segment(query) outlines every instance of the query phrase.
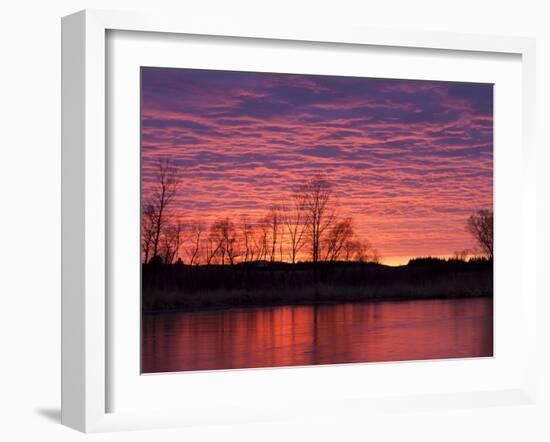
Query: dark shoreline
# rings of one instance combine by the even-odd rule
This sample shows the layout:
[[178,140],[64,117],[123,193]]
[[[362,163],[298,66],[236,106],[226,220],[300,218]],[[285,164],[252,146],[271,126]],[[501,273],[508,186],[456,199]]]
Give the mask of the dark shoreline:
[[178,265],[144,266],[142,272],[142,313],[177,311],[198,311],[203,310],[291,305],[324,305],[328,304],[473,298],[493,296],[493,271],[492,262],[484,260],[466,261],[427,258],[414,261],[405,266],[391,267],[378,264],[341,262],[335,263],[319,263],[316,267],[310,263],[289,264],[280,263],[258,266],[251,263],[247,265],[195,267]]
[[477,295],[449,296],[412,297],[404,296],[398,296],[383,298],[375,298],[353,301],[338,300],[314,302],[276,303],[241,304],[221,305],[216,305],[200,307],[179,307],[150,310],[142,309],[142,314],[147,315],[152,315],[172,313],[176,314],[178,313],[201,312],[225,310],[235,310],[261,308],[290,307],[315,306],[315,307],[336,305],[339,304],[363,304],[387,302],[397,303],[404,302],[424,301],[445,300],[454,300],[477,299],[492,298],[492,295],[475,294]]

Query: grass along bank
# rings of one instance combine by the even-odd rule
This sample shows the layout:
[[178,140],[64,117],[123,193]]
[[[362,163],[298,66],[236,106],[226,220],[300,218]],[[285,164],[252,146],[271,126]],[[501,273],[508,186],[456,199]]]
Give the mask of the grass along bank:
[[465,261],[425,258],[411,261],[407,266],[393,267],[370,263],[349,263],[345,262],[327,263],[301,263],[293,265],[285,263],[250,263],[246,265],[224,266],[191,266],[177,265],[143,266],[142,279],[142,308],[144,312],[175,310],[193,310],[253,306],[291,305],[433,299],[449,299],[488,296],[493,295],[493,277],[492,262],[484,260]]

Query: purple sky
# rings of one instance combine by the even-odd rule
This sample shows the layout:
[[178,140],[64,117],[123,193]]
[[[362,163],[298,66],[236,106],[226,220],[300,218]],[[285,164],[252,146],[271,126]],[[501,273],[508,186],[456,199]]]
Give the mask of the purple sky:
[[175,206],[175,213],[185,219],[202,219],[209,222],[221,215],[238,218],[243,213],[259,217],[269,206],[288,199],[292,189],[314,175],[323,173],[332,181],[339,215],[353,217],[357,233],[375,246],[386,263],[403,263],[411,256],[446,256],[475,245],[463,227],[468,216],[479,209],[492,209],[493,189],[493,85],[479,84],[341,77],[153,68],[142,68],[142,140],[143,194],[147,198],[157,156],[170,157],[179,168],[181,186]]

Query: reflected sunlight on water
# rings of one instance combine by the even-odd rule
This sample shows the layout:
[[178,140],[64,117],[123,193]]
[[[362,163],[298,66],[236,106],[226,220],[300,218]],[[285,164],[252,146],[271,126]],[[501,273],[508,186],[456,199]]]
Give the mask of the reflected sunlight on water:
[[142,335],[142,373],[201,370],[327,364],[493,356],[493,310],[492,299],[474,299],[442,300],[325,305],[319,306],[288,306],[233,309],[144,315]]

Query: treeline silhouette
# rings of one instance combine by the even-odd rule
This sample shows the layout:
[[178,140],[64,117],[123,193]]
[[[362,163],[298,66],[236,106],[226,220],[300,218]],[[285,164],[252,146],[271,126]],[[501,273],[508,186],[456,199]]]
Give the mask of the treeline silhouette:
[[217,308],[236,306],[369,301],[386,300],[449,298],[476,296],[492,296],[492,234],[493,212],[479,211],[467,220],[466,227],[480,246],[480,250],[464,250],[456,253],[453,259],[426,257],[411,259],[406,266],[394,267],[382,265],[378,253],[365,238],[358,237],[351,217],[338,217],[331,185],[324,176],[314,176],[293,191],[291,201],[269,206],[264,215],[254,220],[247,215],[241,215],[235,221],[226,215],[208,224],[199,220],[184,221],[174,216],[172,208],[179,186],[177,170],[170,162],[159,160],[156,180],[142,209],[142,307],[144,311],[175,309]]
[[183,220],[173,215],[172,207],[179,185],[177,170],[169,161],[159,160],[157,174],[150,197],[144,201],[142,209],[142,262],[146,264],[152,262],[170,264],[177,262],[193,266],[218,264],[223,265],[261,261],[286,262],[310,261],[315,263],[325,261],[379,262],[380,258],[377,252],[366,239],[357,237],[352,217],[337,217],[334,202],[333,191],[329,181],[323,176],[315,176],[293,191],[291,201],[270,205],[262,216],[254,220],[246,213],[235,217],[223,216],[208,224],[201,220]]
[[348,262],[303,262],[294,264],[281,262],[241,263],[230,266],[218,264],[207,266],[191,266],[183,264],[145,264],[142,276],[142,304],[144,311],[172,309],[191,309],[290,304],[333,303],[390,300],[421,299],[444,299],[493,295],[492,261],[485,258],[476,258],[466,261],[454,259],[444,260],[433,258],[412,259],[407,265],[395,267],[374,263]]

